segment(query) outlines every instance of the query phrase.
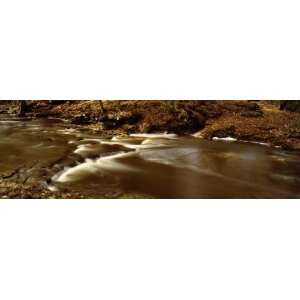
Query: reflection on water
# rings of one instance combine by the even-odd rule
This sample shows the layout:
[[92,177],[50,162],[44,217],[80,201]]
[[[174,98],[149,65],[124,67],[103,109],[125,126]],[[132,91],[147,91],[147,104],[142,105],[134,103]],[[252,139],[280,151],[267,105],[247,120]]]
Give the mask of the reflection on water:
[[[76,127],[63,123],[44,121],[32,121],[28,122],[14,121],[0,121],[0,155],[1,159],[0,172],[4,171],[20,165],[25,165],[31,162],[49,162],[49,167],[56,166],[57,172],[52,176],[51,189],[60,189],[66,187],[89,194],[93,197],[101,195],[103,190],[120,190],[125,193],[138,193],[161,198],[282,198],[300,198],[300,157],[298,153],[287,152],[261,145],[228,141],[207,141],[191,137],[180,137],[165,134],[146,135],[140,134],[124,137],[114,137],[110,139],[105,139]],[[75,163],[66,163],[71,156],[76,158]]]

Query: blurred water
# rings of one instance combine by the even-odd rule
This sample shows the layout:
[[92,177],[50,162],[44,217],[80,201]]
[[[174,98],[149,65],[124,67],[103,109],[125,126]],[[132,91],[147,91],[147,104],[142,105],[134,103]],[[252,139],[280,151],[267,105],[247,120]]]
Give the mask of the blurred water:
[[[134,193],[163,198],[300,198],[300,157],[299,153],[284,151],[261,145],[231,141],[207,141],[188,136],[180,137],[173,135],[137,135],[107,139],[72,125],[48,120],[39,121],[0,121],[0,172],[31,163],[55,164],[58,170],[52,177],[51,189],[59,189],[67,187],[94,197],[100,196],[104,190],[113,192],[117,190],[126,193]],[[78,159],[75,164],[66,164],[67,158],[75,155]],[[62,162],[62,157],[66,159]]]

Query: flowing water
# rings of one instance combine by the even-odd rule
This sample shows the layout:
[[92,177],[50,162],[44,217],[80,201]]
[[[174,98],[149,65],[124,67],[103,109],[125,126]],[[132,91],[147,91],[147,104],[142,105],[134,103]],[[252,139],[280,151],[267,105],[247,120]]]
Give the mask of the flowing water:
[[124,194],[163,198],[300,198],[300,153],[284,151],[263,145],[232,141],[208,141],[189,136],[180,136],[166,134],[150,135],[139,134],[126,137],[103,138],[79,127],[62,122],[47,120],[23,121],[19,120],[9,121],[2,120],[0,124],[0,174],[5,174],[21,168],[30,177],[35,177],[39,168],[48,176],[34,179],[43,183],[46,189],[56,190],[67,189],[75,191],[93,198],[100,198],[104,195],[118,196]]

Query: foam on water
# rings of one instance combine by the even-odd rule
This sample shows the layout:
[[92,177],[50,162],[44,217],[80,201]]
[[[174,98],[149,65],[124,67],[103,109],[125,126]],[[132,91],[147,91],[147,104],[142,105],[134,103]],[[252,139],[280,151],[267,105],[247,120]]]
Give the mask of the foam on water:
[[152,134],[140,133],[138,134],[130,134],[131,137],[149,138],[160,138],[173,139],[179,137],[175,134],[171,134],[165,133]]
[[88,175],[99,172],[99,168],[97,166],[94,162],[86,162],[77,166],[70,168],[64,172],[56,178],[54,176],[53,180],[57,182],[68,182],[77,181],[83,178]]
[[251,141],[250,143],[256,144],[264,146],[270,146],[270,144],[269,143],[261,142]]
[[79,131],[73,128],[69,128],[65,129],[61,129],[57,131],[63,134],[70,135],[75,133],[79,133],[77,132]]
[[146,138],[148,139],[143,140],[141,144],[141,145],[158,146],[167,146],[167,144],[168,146],[167,139],[156,139]]
[[224,141],[233,142],[238,140],[236,138],[228,137],[230,136],[222,138],[217,137],[213,137],[212,140],[217,141]]
[[74,153],[81,155],[87,152],[88,151],[92,150],[91,146],[92,148],[92,145],[90,144],[84,144],[82,145],[78,145],[76,151],[75,149]]
[[[240,140],[240,142],[254,144],[265,146],[269,146],[267,147],[271,146],[271,144],[264,142],[254,141]],[[275,148],[277,147],[276,145]]]
[[38,148],[44,146],[44,143],[43,142],[41,143],[31,145],[31,148]]
[[20,123],[20,121],[6,120],[0,120],[0,123],[4,124],[8,123],[6,124]]
[[115,136],[110,139],[113,141],[122,141],[131,140],[133,139],[129,137],[131,136]]
[[126,148],[135,150],[137,151],[141,149],[146,149],[150,148],[159,147],[163,145],[146,145],[142,144],[136,145],[138,144],[132,144],[124,142],[105,141],[104,141],[100,143],[102,144],[109,145],[117,145],[122,146]]
[[96,142],[100,143],[104,140],[102,139],[92,138],[89,138],[81,140],[84,142]]
[[[106,140],[93,138],[84,139],[80,142],[96,142],[103,145],[122,146],[133,151],[114,154],[107,156],[103,156],[95,160],[87,159],[82,163],[74,167],[69,168],[58,174],[53,177],[52,180],[58,182],[71,182],[80,180],[89,175],[98,173],[100,175],[103,170],[132,171],[136,168],[122,162],[122,158],[133,156],[138,154],[140,150],[164,147],[168,145],[163,141],[169,139],[174,139],[178,135],[165,133],[163,134],[134,134],[129,137],[114,137],[110,140]],[[79,144],[74,152],[75,153],[81,155],[93,150],[93,144],[86,143],[88,144]],[[156,161],[165,164],[173,164],[167,157],[156,158]],[[145,138],[138,144],[130,143],[130,141],[135,141],[135,138]],[[70,133],[69,129],[66,133]],[[74,140],[72,143],[76,143]],[[72,133],[75,132],[71,130]],[[155,161],[154,157],[153,161]]]
[[132,156],[136,154],[135,152],[130,152],[126,153],[122,152],[122,153],[115,154],[108,156],[100,157],[99,159],[95,160],[88,159],[83,163],[76,166],[68,169],[62,173],[58,176],[53,178],[53,181],[60,182],[71,182],[80,180],[87,176],[93,174],[97,174],[101,175],[103,170],[131,171],[135,169],[128,165],[123,162],[117,160],[122,158]]
[[[114,171],[112,170],[123,171],[133,171],[136,169],[123,162],[122,159],[128,157],[137,155],[141,149],[148,149],[166,146],[162,139],[174,138],[177,135],[171,134],[151,134],[143,135],[133,136],[136,137],[148,137],[139,144],[133,144],[129,142],[131,138],[126,138],[127,142],[117,137],[110,139],[112,140],[94,139],[85,139],[81,142],[96,142],[103,145],[120,146],[136,151],[125,152],[121,152],[107,156],[103,156],[95,160],[86,159],[85,162],[65,170],[59,174],[55,175],[51,180],[58,182],[67,182],[78,181],[91,174],[97,174],[101,175],[103,170]],[[81,155],[93,150],[93,144],[79,144],[74,152],[75,153]],[[163,163],[171,163],[166,159],[157,159]]]
[[52,185],[47,185],[48,190],[53,191],[51,192],[55,192],[59,190],[58,189],[56,186]]

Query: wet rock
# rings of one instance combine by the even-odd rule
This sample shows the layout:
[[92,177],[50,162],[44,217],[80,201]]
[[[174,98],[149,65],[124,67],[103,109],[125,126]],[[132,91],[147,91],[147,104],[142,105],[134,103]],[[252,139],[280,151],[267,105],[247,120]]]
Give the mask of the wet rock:
[[245,108],[251,111],[261,111],[259,105],[257,103],[249,102],[245,104]]
[[207,107],[207,108],[205,107],[203,108],[201,108],[201,113],[208,118],[216,118],[221,116],[222,115],[222,111],[217,109]]
[[48,103],[52,105],[59,105],[65,103],[65,100],[48,100]]
[[241,116],[248,117],[261,117],[263,116],[263,112],[261,111],[255,111],[249,110],[251,111],[245,111],[241,113]]
[[211,136],[213,137],[224,138],[228,137],[232,137],[236,136],[236,128],[234,126],[230,126],[230,127],[222,129],[219,129],[213,132],[212,132]]
[[291,132],[288,137],[289,138],[291,138],[300,139],[300,132]]
[[16,169],[9,170],[5,172],[0,173],[0,179],[8,179],[14,177],[19,172],[21,168],[19,166],[18,168],[14,168]]
[[48,115],[47,111],[43,111],[45,112],[38,112],[33,114],[34,117],[39,118],[43,118],[48,116]]
[[89,124],[93,122],[93,118],[88,114],[83,113],[85,114],[80,114],[76,115],[71,119],[71,123],[76,124]]
[[120,113],[110,114],[102,116],[99,121],[102,122],[104,129],[113,129],[118,128],[124,125],[133,125],[140,121],[142,115],[136,112],[122,112]]
[[191,115],[191,124],[194,128],[201,129],[205,127],[206,121],[207,118],[202,114],[198,112],[193,112]]

